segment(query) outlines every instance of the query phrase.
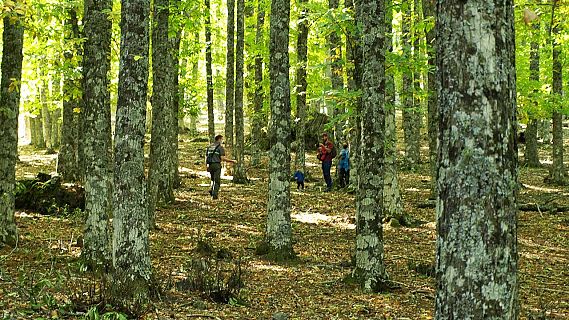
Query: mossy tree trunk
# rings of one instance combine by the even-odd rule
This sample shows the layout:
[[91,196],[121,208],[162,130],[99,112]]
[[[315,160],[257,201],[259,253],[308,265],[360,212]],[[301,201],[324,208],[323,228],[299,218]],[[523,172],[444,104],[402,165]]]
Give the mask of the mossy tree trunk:
[[269,256],[276,260],[285,260],[294,257],[290,211],[291,207],[290,198],[290,168],[291,118],[288,44],[289,40],[290,0],[272,0],[270,22],[270,64],[269,68],[270,80],[271,116],[270,138],[271,144],[269,166],[269,195],[267,209],[266,241],[269,249]]
[[237,24],[236,28],[237,32],[236,55],[236,60],[235,95],[235,157],[237,161],[235,168],[233,181],[236,183],[245,183],[248,181],[245,169],[244,160],[245,143],[244,138],[244,112],[243,108],[244,102],[244,52],[245,20],[245,7],[244,0],[237,0]]
[[150,152],[150,166],[148,174],[148,203],[149,225],[153,229],[155,225],[155,207],[161,203],[168,203],[174,201],[173,181],[170,170],[170,166],[173,161],[173,150],[171,143],[172,132],[177,124],[173,113],[174,101],[173,83],[170,81],[172,60],[168,33],[169,29],[169,0],[154,0],[153,5],[152,38],[152,78],[153,84],[151,101],[152,107],[152,122]]
[[356,233],[355,266],[353,273],[364,291],[375,292],[383,290],[387,275],[384,264],[384,252],[382,220],[383,216],[383,188],[385,115],[384,111],[385,103],[385,4],[384,0],[362,0],[357,11],[357,20],[361,30],[362,74],[361,86],[362,90],[361,107],[361,134],[360,155],[361,159],[367,159],[359,164],[359,169],[356,211]]
[[85,0],[84,33],[85,37],[83,63],[83,69],[84,89],[83,93],[84,107],[83,111],[84,121],[85,191],[86,196],[85,209],[87,216],[84,233],[84,245],[82,253],[87,265],[95,270],[103,271],[110,263],[110,243],[109,220],[112,208],[112,202],[111,133],[111,112],[108,74],[110,70],[111,36],[112,25],[109,15],[113,3],[109,0],[101,1]]
[[138,309],[147,305],[150,293],[151,265],[149,250],[149,236],[144,165],[144,142],[148,76],[149,68],[149,28],[150,4],[148,0],[122,0],[120,59],[115,138],[115,147],[114,196],[115,204],[113,212],[113,269],[111,285],[111,296],[114,303],[127,309]]
[[[22,71],[24,28],[22,24],[23,17],[12,12],[4,16],[3,23],[3,36],[2,40],[3,46],[1,68],[0,93],[0,244],[15,246],[19,240],[15,220],[15,168],[18,156],[17,148],[18,144],[18,118],[20,102],[20,94]],[[19,7],[24,4],[18,0],[12,4]]]
[[516,202],[518,166],[516,136],[517,129],[514,18],[514,2],[489,0],[466,2],[459,0],[451,0],[437,6],[437,33],[438,99],[440,123],[439,151],[437,219],[436,298],[435,319],[518,319],[517,240]]

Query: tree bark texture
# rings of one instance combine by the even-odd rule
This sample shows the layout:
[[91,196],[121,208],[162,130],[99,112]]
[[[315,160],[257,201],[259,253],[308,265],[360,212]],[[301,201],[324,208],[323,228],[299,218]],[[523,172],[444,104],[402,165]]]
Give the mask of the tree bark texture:
[[[255,56],[254,81],[255,92],[252,122],[251,132],[252,148],[252,157],[251,159],[252,165],[256,165],[260,163],[261,155],[260,143],[261,137],[261,129],[263,125],[263,115],[262,111],[264,98],[263,81],[263,57],[258,48]],[[265,17],[264,4],[262,1],[258,1],[257,11],[256,32],[255,41],[257,45],[261,45],[263,43],[264,33],[264,21]]]
[[[343,89],[344,85],[343,80],[343,73],[342,40],[340,35],[334,29],[328,37],[328,43],[331,68],[331,81],[332,91],[340,93]],[[345,107],[337,103],[337,99],[334,99],[332,103],[334,109],[333,114],[336,119],[334,130],[335,143],[339,146],[342,142],[344,140],[343,133],[345,126],[345,121],[340,121],[339,117],[345,113]],[[329,10],[333,15],[338,8],[339,4],[339,0],[328,0]]]
[[517,240],[516,202],[518,166],[516,136],[517,125],[514,20],[512,1],[469,1],[452,0],[437,3],[437,47],[439,126],[439,152],[437,218],[436,298],[435,319],[518,319]]
[[[393,61],[386,59],[385,77],[386,81],[385,94],[385,153],[384,157],[385,161],[383,193],[384,216],[402,218],[402,205],[397,173],[397,150],[396,145],[397,141],[396,132],[396,123],[395,118],[396,114],[395,103],[395,91],[394,70]],[[392,29],[393,12],[392,8],[393,0],[385,0],[385,6],[386,10],[385,17],[386,28],[385,37],[385,52],[389,53],[393,52],[392,39],[393,34]]]
[[[528,115],[528,121],[525,133],[526,144],[525,145],[525,164],[530,167],[539,167],[540,163],[538,153],[538,144],[537,140],[538,136],[538,126],[539,122],[537,116],[537,111],[529,110]],[[537,37],[539,37],[540,26],[539,22],[534,22],[533,26],[532,39],[530,46],[530,80],[536,84],[539,83],[540,75],[539,76],[540,68],[540,52],[539,54],[540,46]],[[537,110],[539,101],[536,98],[533,102]],[[539,87],[535,86],[534,91],[535,92],[539,91]]]
[[237,23],[236,27],[237,33],[236,53],[235,100],[235,153],[236,162],[233,180],[236,183],[247,183],[247,177],[244,164],[244,153],[245,149],[244,132],[244,58],[245,8],[244,0],[237,0]]
[[205,0],[205,7],[206,12],[205,21],[205,33],[206,47],[205,51],[206,59],[206,79],[207,101],[208,123],[208,133],[210,142],[214,141],[215,134],[214,113],[214,90],[213,83],[212,60],[212,51],[211,28],[211,7],[210,0]]
[[[426,42],[428,59],[427,60],[428,66],[426,83],[427,81],[427,111],[429,155],[429,164],[431,176],[431,181],[430,185],[431,189],[431,198],[437,199],[436,190],[437,153],[438,121],[437,98],[436,69],[435,54],[436,50],[435,45],[435,37],[436,23],[433,28],[425,31]],[[422,5],[423,13],[424,19],[435,18],[435,1],[423,1]]]
[[172,52],[168,35],[169,29],[169,0],[154,0],[153,5],[152,38],[152,78],[153,84],[151,101],[152,109],[152,122],[150,152],[150,166],[148,174],[148,203],[149,225],[152,229],[155,225],[155,209],[158,203],[168,203],[174,201],[173,181],[170,170],[173,162],[173,148],[170,138],[177,125],[174,114],[174,88],[170,78],[171,74]]
[[[553,116],[552,138],[553,150],[553,162],[550,173],[550,180],[552,183],[561,185],[566,184],[566,179],[567,175],[565,171],[564,163],[563,128],[563,116],[560,110],[561,106],[559,105],[554,109]],[[552,89],[554,95],[558,95],[559,99],[563,95],[562,70],[561,54],[562,54],[561,44],[555,40],[553,40],[553,49],[552,53],[553,57],[553,73],[552,77],[553,84]],[[558,21],[553,28],[553,34],[556,35],[560,33],[561,29]]]
[[305,141],[306,111],[307,85],[307,78],[308,44],[308,10],[306,7],[307,0],[300,0],[299,3],[300,11],[298,25],[297,48],[296,90],[296,104],[298,116],[297,123],[297,142],[295,168],[306,174],[305,164],[306,160],[305,154],[306,150]]
[[151,273],[151,264],[149,252],[149,239],[145,176],[144,171],[144,141],[148,75],[149,69],[149,26],[150,5],[148,0],[123,0],[121,18],[121,43],[115,137],[115,183],[114,196],[115,204],[113,212],[113,267],[111,295],[117,305],[134,309],[148,304]]
[[82,255],[87,265],[96,270],[102,270],[110,264],[110,241],[109,220],[112,209],[112,197],[111,136],[111,112],[108,74],[110,70],[111,37],[112,23],[109,17],[109,13],[112,8],[112,1],[108,0],[102,1],[84,0],[84,33],[85,37],[83,63],[83,95],[84,107],[83,111],[84,141],[83,145],[85,172],[85,209],[87,216],[84,233],[84,244]]
[[[22,71],[24,29],[21,20],[21,16],[7,14],[3,20],[3,45],[1,67],[0,94],[0,243],[15,246],[18,241],[18,234],[15,219],[15,168],[18,156],[18,120]],[[13,5],[18,6],[22,5],[22,1],[15,1]]]
[[266,241],[269,247],[269,256],[277,260],[284,260],[293,257],[292,234],[290,212],[291,207],[290,198],[290,184],[289,180],[290,172],[291,118],[290,96],[289,63],[288,45],[289,39],[290,1],[286,0],[272,0],[271,5],[270,28],[270,84],[271,116],[269,174],[269,197],[267,207],[267,218]]
[[383,189],[385,116],[384,112],[385,102],[385,4],[384,0],[363,0],[358,11],[358,22],[361,29],[362,71],[361,130],[361,138],[360,153],[361,159],[367,159],[359,164],[358,195],[359,200],[356,206],[356,247],[354,276],[359,282],[365,291],[375,292],[383,289],[387,275],[384,264],[383,235],[382,221],[383,213]]
[[226,153],[229,157],[234,145],[234,130],[233,125],[234,121],[235,85],[235,32],[235,0],[227,0],[227,31],[226,66],[226,84],[225,123],[225,131]]

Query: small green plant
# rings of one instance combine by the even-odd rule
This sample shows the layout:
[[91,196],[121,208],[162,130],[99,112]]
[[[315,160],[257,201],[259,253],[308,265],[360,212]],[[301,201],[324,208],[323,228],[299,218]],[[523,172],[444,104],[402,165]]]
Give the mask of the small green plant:
[[111,311],[100,314],[97,308],[98,307],[92,307],[82,319],[87,320],[128,320],[128,317],[124,314],[119,312]]

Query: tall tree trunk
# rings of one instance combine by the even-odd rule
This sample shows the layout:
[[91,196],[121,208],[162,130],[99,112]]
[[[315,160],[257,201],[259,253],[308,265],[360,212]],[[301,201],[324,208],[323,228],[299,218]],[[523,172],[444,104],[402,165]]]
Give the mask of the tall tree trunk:
[[45,148],[45,141],[43,135],[43,126],[41,118],[41,114],[39,115],[31,118],[32,130],[32,144],[37,148],[41,148],[39,149]]
[[307,0],[300,0],[298,4],[300,11],[298,23],[297,50],[296,87],[296,97],[298,118],[297,127],[297,142],[295,168],[306,174],[305,161],[305,147],[306,115],[307,81],[307,76],[308,44],[307,46],[308,38],[308,10],[306,7]]
[[420,138],[420,126],[418,126],[420,119],[419,113],[415,104],[414,97],[414,85],[413,81],[414,71],[414,62],[413,64],[414,55],[412,50],[413,42],[411,41],[412,37],[411,25],[413,21],[412,8],[412,3],[408,2],[403,4],[404,11],[402,21],[402,27],[403,33],[402,37],[404,56],[407,59],[409,68],[403,72],[403,86],[402,90],[403,98],[403,122],[405,149],[405,157],[406,165],[412,168],[419,162]]
[[[561,106],[557,105],[554,109],[553,116],[553,127],[552,131],[553,135],[553,162],[549,176],[551,183],[562,185],[566,183],[566,174],[564,165],[563,134],[563,114],[560,112]],[[558,95],[560,98],[563,94],[562,69],[561,55],[562,53],[561,44],[553,38],[560,33],[561,29],[558,21],[556,23],[553,15],[552,22],[554,24],[552,28],[553,33],[551,37],[553,45],[552,57],[553,61],[553,73],[552,77],[553,85],[552,87],[554,95]],[[557,2],[557,0],[554,0],[552,14],[554,15]]]
[[[172,128],[170,137],[170,141],[172,153],[171,158],[170,174],[173,188],[178,188],[182,182],[179,173],[179,138],[180,128],[179,124],[180,116],[180,99],[181,93],[179,80],[180,74],[180,48],[182,36],[182,27],[176,24],[175,37],[171,38],[169,48],[171,51],[170,59],[171,57],[170,67],[169,82],[171,86],[173,94],[172,99],[172,107],[171,124]],[[181,1],[177,0],[171,0],[173,1],[169,4],[174,7],[179,7]]]
[[235,166],[234,179],[233,179],[235,183],[246,183],[248,179],[246,173],[244,163],[244,113],[243,109],[244,83],[244,35],[245,7],[244,0],[237,0],[237,22],[236,65],[235,90],[235,155],[237,162]]
[[173,182],[170,170],[173,153],[170,137],[174,128],[178,124],[174,120],[173,110],[174,106],[174,100],[173,83],[170,82],[171,66],[172,61],[171,56],[170,43],[168,35],[169,29],[169,0],[154,0],[153,5],[152,38],[152,76],[153,85],[151,101],[152,107],[152,124],[150,150],[150,166],[148,176],[148,202],[149,226],[154,229],[155,223],[155,209],[158,203],[168,203],[174,201]]
[[356,240],[355,267],[353,274],[365,291],[375,292],[383,289],[387,278],[387,273],[384,265],[383,232],[382,224],[383,212],[383,186],[385,113],[384,115],[385,92],[385,0],[361,0],[361,6],[357,11],[361,31],[362,49],[362,73],[361,128],[361,144],[360,153],[361,159],[367,159],[360,163],[358,185],[358,201],[356,207]]
[[51,112],[49,107],[48,94],[48,85],[46,72],[42,70],[39,75],[42,83],[39,92],[40,92],[41,112],[43,131],[43,136],[45,143],[46,153],[51,154],[55,152],[53,147],[52,138],[52,125]]
[[[527,113],[529,118],[525,133],[526,142],[525,155],[525,163],[530,167],[539,167],[540,163],[538,153],[538,146],[537,142],[538,132],[538,125],[537,112],[531,110]],[[540,75],[540,52],[539,54],[540,46],[538,41],[540,29],[540,24],[538,21],[534,21],[532,38],[530,52],[530,81],[536,84],[539,83]],[[540,101],[534,98],[533,103],[537,110]],[[540,87],[535,87],[533,91],[537,93]]]
[[206,47],[205,51],[206,57],[206,67],[207,99],[208,121],[208,133],[210,142],[214,141],[215,134],[214,115],[214,92],[213,83],[212,60],[212,51],[211,28],[211,9],[210,0],[205,0],[206,11],[205,24],[205,35]]
[[59,147],[60,143],[60,138],[61,120],[61,108],[57,107],[57,108],[51,111],[50,114],[52,128],[51,129],[52,138],[51,139],[54,148],[55,148]]
[[[403,217],[401,197],[399,187],[397,172],[396,123],[395,118],[396,114],[395,105],[395,91],[394,70],[393,61],[390,59],[386,59],[385,78],[386,82],[385,89],[385,148],[384,160],[385,162],[384,173],[383,198],[384,208],[384,216],[396,219],[406,226],[408,218]],[[386,10],[385,17],[386,28],[385,37],[385,52],[389,54],[393,51],[392,40],[392,25],[393,17],[392,0],[385,0],[385,6]]]
[[226,151],[227,155],[231,154],[234,144],[234,134],[233,121],[234,117],[235,73],[235,56],[234,52],[235,46],[234,41],[235,37],[234,33],[235,27],[235,0],[227,0],[227,7],[228,12],[227,19],[227,36],[226,69],[226,93],[225,116],[225,133]]
[[[361,60],[361,55],[359,41],[359,35],[356,28],[349,30],[346,36],[346,60],[347,86],[349,91],[353,93],[358,91],[361,86],[361,74],[360,70]],[[359,170],[359,147],[361,136],[361,125],[359,108],[360,104],[360,99],[358,98],[352,103],[353,113],[349,120],[351,128],[350,133],[350,176],[353,184],[357,185],[358,174]],[[355,19],[356,11],[357,9],[354,4],[354,0],[346,0],[345,6],[349,11],[350,15]]]
[[86,193],[85,206],[87,217],[84,233],[84,246],[81,254],[89,267],[95,270],[102,271],[111,263],[109,220],[112,209],[112,174],[110,149],[111,135],[111,112],[108,74],[110,70],[111,38],[112,23],[109,17],[109,13],[112,8],[112,0],[101,1],[85,0],[84,5],[84,33],[85,37],[83,63],[83,95],[84,107],[83,111],[84,125],[85,193]]
[[[264,96],[263,91],[263,59],[261,49],[257,48],[255,56],[255,69],[254,73],[255,79],[255,92],[253,112],[251,133],[252,147],[252,155],[251,164],[256,165],[260,163],[261,155],[261,151],[259,147],[260,143],[263,118],[262,112]],[[263,42],[263,34],[265,13],[263,1],[258,0],[257,9],[257,15],[256,30],[255,43],[260,47]]]
[[[331,68],[331,80],[332,90],[339,93],[343,90],[343,77],[342,54],[342,41],[340,35],[334,30],[328,37],[328,43]],[[345,113],[345,108],[337,103],[335,98],[333,102],[334,109],[333,114],[337,121],[334,128],[334,133],[335,143],[338,145],[344,140],[343,133],[345,126],[345,121],[340,121],[339,117]],[[334,11],[338,9],[339,4],[339,0],[328,0],[329,10],[334,13]]]
[[[427,110],[429,157],[429,162],[431,181],[430,179],[431,195],[430,199],[437,199],[436,188],[437,156],[438,118],[436,72],[435,51],[436,53],[435,42],[435,33],[436,23],[435,26],[429,30],[425,30],[425,34],[428,58],[427,81]],[[423,13],[424,19],[435,18],[435,1],[423,1],[422,5]]]
[[518,319],[518,300],[516,221],[516,202],[518,166],[516,136],[517,131],[514,20],[514,7],[512,1],[498,1],[490,0],[471,2],[451,0],[437,6],[437,56],[439,95],[438,100],[440,121],[438,173],[437,178],[439,198],[437,204],[437,254],[436,277],[437,283],[435,319]]
[[271,122],[270,139],[271,143],[269,169],[269,197],[267,207],[267,218],[266,239],[269,249],[269,256],[276,260],[285,260],[294,257],[290,211],[291,207],[290,198],[290,184],[289,180],[290,172],[291,117],[290,96],[289,63],[288,45],[289,41],[290,0],[272,0],[271,5],[270,28],[270,78]]
[[149,33],[148,29],[150,10],[149,0],[122,0],[121,29],[121,43],[115,137],[115,186],[114,199],[116,203],[113,212],[113,267],[111,297],[117,305],[131,308],[148,304],[151,275],[152,271],[149,250],[149,237],[146,194],[146,186],[144,170],[144,141],[149,62]]
[[[6,244],[12,246],[18,245],[18,234],[15,219],[15,168],[18,156],[18,118],[20,102],[20,94],[22,70],[24,29],[21,21],[22,17],[14,12],[4,15],[3,24],[3,44],[1,68],[0,93],[0,207],[0,244]],[[18,0],[13,3],[20,5],[22,1]]]

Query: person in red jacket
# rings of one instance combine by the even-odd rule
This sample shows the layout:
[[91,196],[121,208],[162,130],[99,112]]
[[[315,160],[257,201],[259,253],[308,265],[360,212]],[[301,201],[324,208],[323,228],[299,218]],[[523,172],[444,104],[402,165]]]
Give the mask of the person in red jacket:
[[321,162],[322,160],[322,168],[323,176],[327,186],[326,188],[326,192],[331,191],[332,187],[332,180],[330,172],[332,165],[332,161],[333,157],[332,152],[333,148],[333,144],[330,140],[327,133],[323,133],[322,137],[323,141],[319,146],[318,153],[318,157]]

